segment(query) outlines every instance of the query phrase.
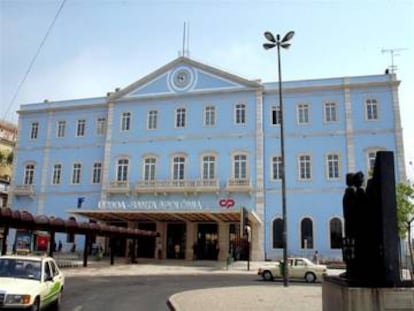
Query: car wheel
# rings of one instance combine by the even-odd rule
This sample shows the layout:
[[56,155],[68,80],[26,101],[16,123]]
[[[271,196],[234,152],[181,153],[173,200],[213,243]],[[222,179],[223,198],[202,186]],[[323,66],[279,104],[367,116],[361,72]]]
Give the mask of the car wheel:
[[315,282],[316,278],[316,275],[315,274],[311,272],[307,272],[305,275],[305,278],[306,282],[311,283]]
[[38,297],[37,297],[34,302],[31,308],[30,307],[30,311],[40,311],[40,301]]
[[264,271],[262,276],[265,281],[271,281],[273,280],[273,276],[271,272],[269,271]]

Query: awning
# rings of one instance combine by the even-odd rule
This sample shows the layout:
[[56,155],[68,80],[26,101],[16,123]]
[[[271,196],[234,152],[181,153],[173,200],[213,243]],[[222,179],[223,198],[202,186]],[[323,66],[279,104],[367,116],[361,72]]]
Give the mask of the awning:
[[[176,221],[205,222],[240,222],[240,210],[220,211],[222,210],[214,211],[187,211],[183,210],[173,211],[166,211],[154,210],[142,211],[120,210],[87,210],[71,209],[66,212],[70,213],[74,215],[83,216],[91,219],[105,221],[113,221],[117,220],[128,221],[151,221],[172,222]],[[258,217],[252,213],[252,216],[248,219],[255,223],[261,223]]]

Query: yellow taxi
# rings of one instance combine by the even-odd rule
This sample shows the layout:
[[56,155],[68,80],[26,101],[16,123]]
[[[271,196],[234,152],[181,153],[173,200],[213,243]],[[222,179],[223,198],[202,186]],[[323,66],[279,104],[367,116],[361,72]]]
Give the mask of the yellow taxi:
[[58,267],[54,259],[46,256],[0,256],[0,310],[11,310],[15,309],[40,310],[50,305],[59,310],[64,284],[64,276]]

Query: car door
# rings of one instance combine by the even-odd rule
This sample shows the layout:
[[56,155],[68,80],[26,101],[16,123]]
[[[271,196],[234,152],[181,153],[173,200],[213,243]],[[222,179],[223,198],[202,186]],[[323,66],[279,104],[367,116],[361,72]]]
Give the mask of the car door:
[[55,264],[52,260],[48,260],[46,265],[50,268],[49,269],[45,271],[49,271],[48,277],[46,282],[48,289],[48,293],[46,299],[48,304],[58,299],[58,296],[61,288],[62,280],[62,276],[59,270]]
[[291,276],[294,278],[302,278],[304,277],[305,263],[302,259],[295,259],[292,261],[291,272]]

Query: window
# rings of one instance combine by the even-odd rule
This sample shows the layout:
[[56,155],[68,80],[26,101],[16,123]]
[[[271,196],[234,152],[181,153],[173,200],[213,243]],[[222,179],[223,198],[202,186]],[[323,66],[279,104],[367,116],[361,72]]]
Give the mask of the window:
[[204,125],[207,126],[214,126],[215,124],[215,107],[213,106],[207,106],[206,108],[205,106],[204,119]]
[[93,170],[92,183],[97,184],[101,182],[102,170],[102,163],[98,162],[95,162],[93,166]]
[[377,120],[378,118],[378,107],[377,100],[373,99],[367,99],[366,102],[366,119],[371,121],[372,120]]
[[155,180],[156,172],[156,159],[154,158],[146,158],[144,161],[144,180],[147,181],[151,181]]
[[176,156],[178,157],[174,157],[173,162],[173,180],[184,180],[185,174],[185,158],[180,156]]
[[237,104],[235,107],[235,123],[238,124],[245,124],[246,122],[246,105],[244,104]]
[[247,156],[245,155],[235,155],[234,158],[234,178],[237,179],[246,179],[247,177]]
[[307,180],[311,179],[311,156],[309,155],[300,155],[299,158],[299,179],[302,180]]
[[327,169],[328,179],[337,179],[340,177],[339,170],[339,155],[337,154],[328,154],[326,160],[326,165]]
[[281,124],[282,116],[281,109],[280,111],[280,106],[272,106],[271,115],[271,124],[273,125],[277,125]]
[[326,103],[325,104],[325,122],[336,122],[337,120],[337,114],[336,103],[330,102]]
[[61,182],[61,177],[62,165],[60,164],[55,164],[53,167],[52,184],[55,185],[60,184]]
[[57,136],[58,137],[64,137],[65,135],[66,121],[58,121]]
[[301,222],[301,248],[304,249],[310,249],[314,248],[313,233],[313,223],[311,219],[309,218],[304,218]]
[[376,157],[376,151],[372,151],[368,153],[368,171],[373,171],[374,169]]
[[85,135],[85,129],[86,121],[84,120],[78,120],[77,125],[77,129],[76,136],[80,137]]
[[203,171],[202,173],[203,179],[211,179],[209,180],[215,179],[215,157],[213,156],[204,156],[202,162],[203,160]]
[[32,185],[34,180],[34,171],[35,167],[34,164],[28,164],[25,166],[24,177],[24,184],[27,185]]
[[154,110],[150,110],[148,114],[147,127],[149,129],[157,129],[158,113],[158,111]]
[[38,122],[33,122],[31,125],[31,129],[30,138],[32,139],[36,139],[38,138],[39,124]]
[[273,248],[283,248],[283,219],[281,218],[276,218],[273,222]]
[[186,109],[184,108],[178,108],[176,111],[176,126],[177,128],[181,128],[186,126]]
[[130,129],[131,117],[131,113],[129,112],[125,112],[122,114],[121,123],[121,130],[124,131],[129,131]]
[[81,178],[81,164],[79,163],[74,163],[73,165],[72,174],[72,178],[71,183],[74,184],[80,184]]
[[97,119],[96,128],[96,134],[100,136],[103,135],[105,135],[106,131],[106,118],[102,117]]
[[329,224],[330,232],[330,248],[333,249],[341,249],[342,247],[342,223],[340,219],[338,218],[334,218],[332,219],[331,219]]
[[128,174],[129,160],[127,159],[120,159],[118,160],[117,169],[117,181],[122,182],[124,182],[128,180]]
[[274,156],[272,159],[272,180],[278,180],[282,179],[282,157],[280,156]]
[[298,118],[298,123],[301,124],[308,124],[309,122],[309,105],[307,104],[299,104],[297,108]]

